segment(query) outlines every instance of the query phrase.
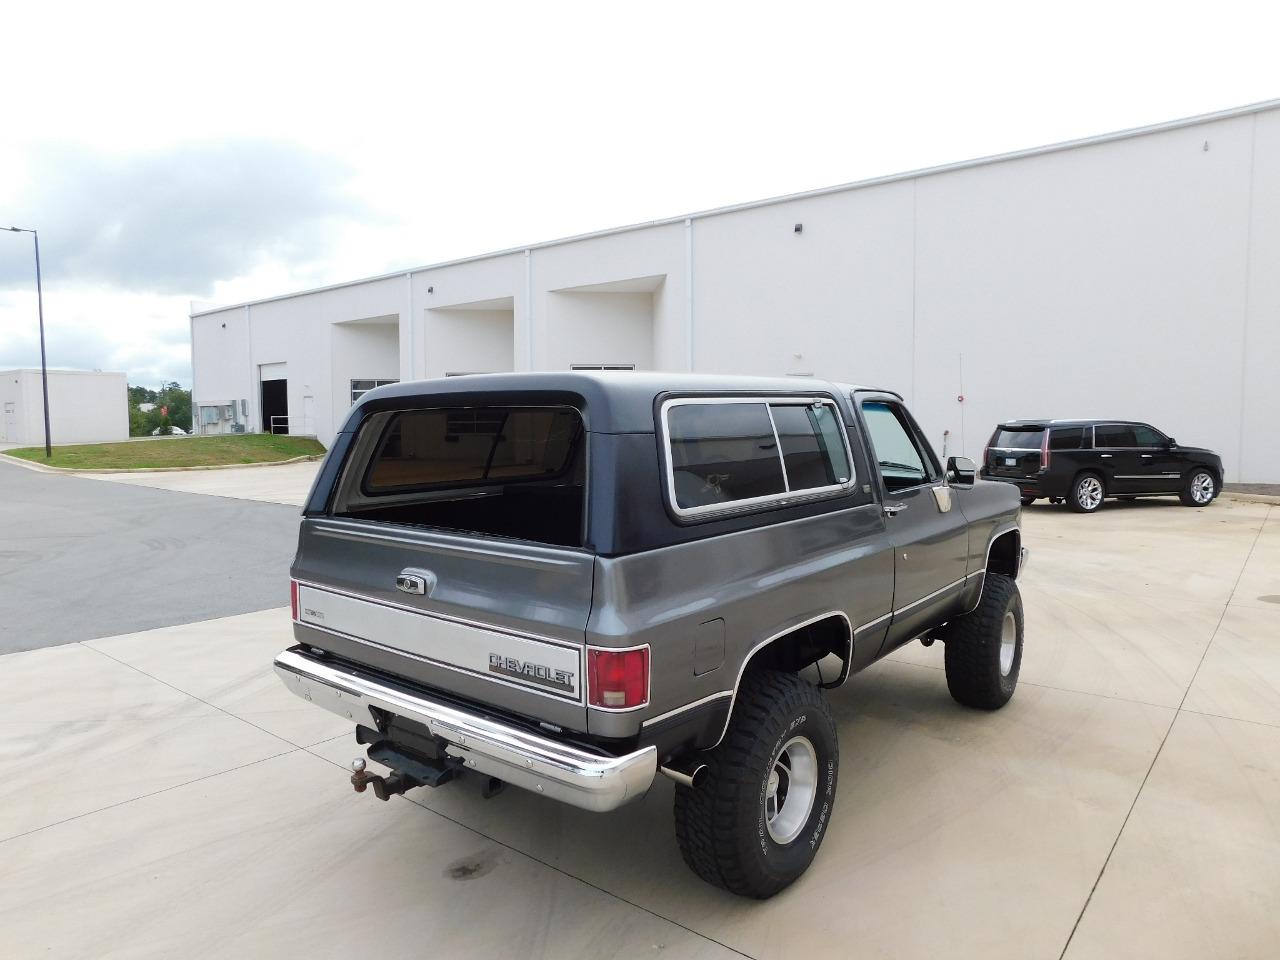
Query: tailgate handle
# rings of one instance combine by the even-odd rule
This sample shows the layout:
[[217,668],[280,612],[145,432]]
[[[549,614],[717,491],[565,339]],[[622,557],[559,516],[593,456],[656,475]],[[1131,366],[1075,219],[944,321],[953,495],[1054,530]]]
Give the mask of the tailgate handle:
[[431,571],[419,569],[410,568],[402,571],[396,578],[396,588],[404,593],[412,595],[430,596],[436,586],[437,578]]

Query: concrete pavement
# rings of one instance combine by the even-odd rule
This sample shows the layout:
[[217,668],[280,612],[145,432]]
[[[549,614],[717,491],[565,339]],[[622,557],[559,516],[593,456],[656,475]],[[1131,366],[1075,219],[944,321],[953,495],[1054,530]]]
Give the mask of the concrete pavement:
[[30,470],[0,461],[0,654],[273,607],[288,598],[287,570],[296,545],[298,511],[294,507],[187,494]]
[[78,476],[132,486],[301,506],[320,466],[320,461],[303,461],[289,464],[237,467],[213,470],[165,471],[130,473],[83,473]]
[[0,657],[0,957],[305,957],[428,952],[447,957],[823,957],[1138,958],[1273,957],[1280,955],[1280,819],[1280,510],[1223,499],[1204,511],[1158,501],[1112,506],[1089,518],[1041,505],[1026,511],[1026,535],[1035,557],[1023,580],[1028,629],[1021,685],[1013,703],[993,715],[960,709],[946,694],[939,648],[907,647],[832,695],[842,747],[840,795],[826,842],[814,867],[796,886],[764,904],[739,900],[696,881],[680,861],[671,826],[671,783],[660,779],[641,802],[609,815],[588,815],[512,789],[487,802],[466,782],[382,803],[351,793],[344,767],[358,752],[346,724],[286,693],[268,672],[271,656],[290,641],[287,610],[274,610]]

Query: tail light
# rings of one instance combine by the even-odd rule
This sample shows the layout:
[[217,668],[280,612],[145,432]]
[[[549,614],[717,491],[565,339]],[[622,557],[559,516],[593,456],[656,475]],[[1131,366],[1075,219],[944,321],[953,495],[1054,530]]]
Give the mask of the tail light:
[[649,647],[619,651],[587,649],[588,701],[591,706],[613,709],[625,709],[647,705],[649,698]]
[[291,606],[292,618],[295,622],[299,620],[299,586],[297,581],[290,579],[290,586]]
[[1050,429],[1046,428],[1043,432],[1042,442],[1040,451],[1041,461],[1041,470],[1048,470],[1050,463]]

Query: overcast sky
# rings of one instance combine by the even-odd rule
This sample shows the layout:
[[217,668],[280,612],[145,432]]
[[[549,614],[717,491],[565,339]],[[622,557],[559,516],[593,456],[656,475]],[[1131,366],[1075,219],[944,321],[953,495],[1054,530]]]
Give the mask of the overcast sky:
[[[1280,97],[1275,14],[1265,4],[799,3],[614,3],[214,4],[46,3],[5,7],[3,84],[0,88],[0,224],[40,228],[50,365],[126,370],[132,383],[189,382],[189,301],[230,303],[546,239],[1173,119]],[[0,233],[0,368],[39,364],[30,235]]]

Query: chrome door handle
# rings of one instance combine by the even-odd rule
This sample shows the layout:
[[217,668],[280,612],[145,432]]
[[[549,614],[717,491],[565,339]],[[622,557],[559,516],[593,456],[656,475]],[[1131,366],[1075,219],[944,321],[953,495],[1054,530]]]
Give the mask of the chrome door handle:
[[1100,454],[1101,459],[1102,458],[1112,458],[1113,455],[1103,453],[1105,454]]
[[907,508],[908,504],[899,502],[901,503],[889,504],[885,504],[883,509],[885,514],[889,516],[894,516]]
[[1148,454],[1142,454],[1141,457],[1145,459],[1148,459],[1152,457],[1152,455]]

